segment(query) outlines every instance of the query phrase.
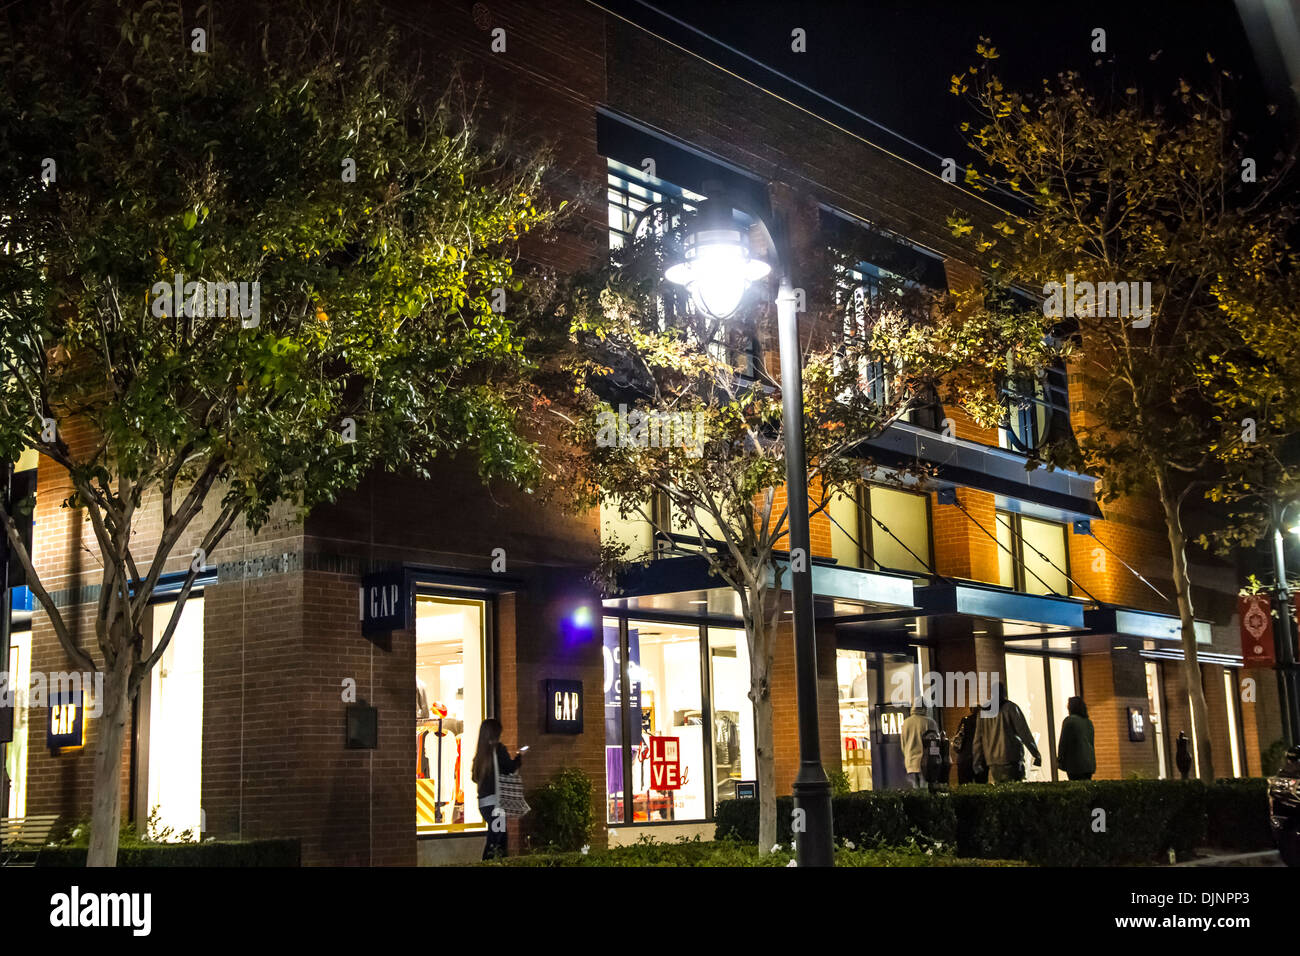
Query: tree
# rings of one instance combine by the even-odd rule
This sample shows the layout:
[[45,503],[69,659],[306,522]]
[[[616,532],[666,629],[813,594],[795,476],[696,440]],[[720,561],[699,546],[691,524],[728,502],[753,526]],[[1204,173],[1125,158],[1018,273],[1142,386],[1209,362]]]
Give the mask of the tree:
[[[768,852],[776,838],[776,787],[770,681],[781,606],[782,579],[791,559],[781,548],[788,532],[781,383],[762,353],[743,346],[749,334],[772,343],[773,309],[753,306],[724,325],[696,310],[678,288],[661,280],[666,255],[681,242],[669,215],[660,215],[648,231],[602,267],[572,283],[563,311],[572,333],[565,376],[552,383],[553,409],[568,425],[551,468],[574,507],[584,511],[602,504],[647,522],[662,540],[684,525],[696,544],[678,542],[678,549],[699,555],[738,598],[750,661],[749,696],[755,710],[760,807],[759,852]],[[864,257],[853,243],[837,251],[807,251],[799,273],[812,311],[804,319],[803,383],[810,515],[818,513],[876,469],[863,457],[862,444],[911,412],[941,402],[962,407],[979,423],[997,424],[1007,413],[1003,382],[1011,368],[1038,368],[1058,352],[1045,338],[1042,315],[986,306],[979,289],[957,297],[927,289],[901,275],[869,288],[847,271]],[[602,554],[607,588],[614,589],[619,571],[654,557],[614,541],[603,541]],[[878,246],[874,236],[864,235],[865,245]]]
[[[1271,172],[1259,170],[1243,135],[1234,129],[1221,84],[1207,94],[1182,81],[1163,102],[1132,87],[1098,96],[1077,73],[1064,73],[1032,94],[1006,90],[991,68],[997,51],[985,41],[977,49],[985,64],[953,77],[952,93],[968,97],[979,118],[963,126],[977,161],[966,177],[978,189],[998,188],[1014,200],[1014,212],[985,232],[955,217],[954,232],[972,235],[987,267],[1007,282],[1044,291],[1044,308],[1070,323],[1081,344],[1080,374],[1089,403],[1078,436],[1078,462],[1101,478],[1101,500],[1152,493],[1159,502],[1168,540],[1202,779],[1213,779],[1209,726],[1199,670],[1183,505],[1193,491],[1212,501],[1236,502],[1295,480],[1282,447],[1300,428],[1300,392],[1296,391],[1297,261],[1287,243],[1297,206],[1285,189],[1292,162],[1280,160]],[[1220,515],[1219,541],[1250,541],[1262,531],[1264,513]]]
[[[467,106],[469,93],[453,84],[441,101],[425,103],[420,78],[393,60],[396,40],[367,9],[279,5],[261,20],[183,22],[173,4],[70,6],[0,26],[0,459],[33,447],[66,471],[74,491],[64,506],[84,510],[103,566],[91,648],[52,599],[18,532],[18,513],[0,512],[8,541],[69,659],[81,670],[105,672],[96,754],[89,866],[114,865],[119,827],[122,743],[131,701],[169,644],[198,573],[239,519],[254,533],[279,501],[306,510],[354,485],[370,468],[407,468],[423,475],[434,456],[461,451],[476,457],[482,474],[530,480],[536,452],[517,430],[515,390],[524,362],[514,317],[494,307],[519,284],[513,264],[517,239],[552,216],[537,198],[543,166],[537,159],[516,158],[477,125]],[[142,628],[153,591],[167,567],[188,570],[161,638],[149,649]],[[205,52],[177,41],[197,25],[206,29]],[[176,550],[183,539],[198,542],[193,554]]]

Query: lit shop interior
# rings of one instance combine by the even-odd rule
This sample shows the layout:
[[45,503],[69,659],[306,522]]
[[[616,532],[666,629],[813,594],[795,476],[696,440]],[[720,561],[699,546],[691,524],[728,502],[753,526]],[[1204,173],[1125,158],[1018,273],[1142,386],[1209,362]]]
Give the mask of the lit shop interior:
[[415,717],[416,779],[416,828],[418,833],[452,832],[483,826],[474,785],[470,778],[470,765],[484,713],[484,666],[485,604],[481,601],[420,595],[416,602],[416,713]]
[[[616,824],[704,820],[710,818],[717,801],[734,797],[737,781],[755,781],[757,774],[754,752],[754,713],[748,696],[749,680],[748,649],[744,630],[703,625],[631,620],[612,618],[605,618],[603,630],[607,822]],[[655,741],[672,741],[677,786],[655,789]],[[627,709],[623,711],[623,689],[620,684],[620,647],[627,646]]]

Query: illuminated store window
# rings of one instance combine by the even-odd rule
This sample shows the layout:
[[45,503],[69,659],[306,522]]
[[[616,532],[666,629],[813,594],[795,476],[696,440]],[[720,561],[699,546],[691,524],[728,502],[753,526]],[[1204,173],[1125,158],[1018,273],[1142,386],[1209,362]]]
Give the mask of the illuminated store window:
[[421,833],[448,832],[483,826],[477,794],[469,772],[485,708],[484,649],[486,630],[486,607],[483,601],[419,595],[416,602],[416,712],[415,716],[416,780],[416,830]]
[[[717,801],[734,797],[737,782],[757,780],[754,713],[749,697],[748,641],[743,630],[654,621],[623,620],[609,616],[604,620],[606,785],[606,822],[631,824],[707,820]],[[619,685],[622,673],[626,673],[626,691]]]
[[1160,665],[1154,661],[1146,661],[1144,666],[1146,678],[1148,709],[1148,721],[1155,751],[1159,778],[1164,779],[1169,777],[1170,764],[1163,724],[1163,698]]
[[1061,524],[998,510],[996,517],[999,560],[999,584],[1028,594],[1054,594],[1067,597],[1070,593],[1067,527]]
[[1227,713],[1227,721],[1231,759],[1232,777],[1238,777],[1243,776],[1240,746],[1239,729],[1239,714],[1237,704],[1238,695],[1237,684],[1237,673],[1234,669],[1224,668],[1223,673],[1224,688]]
[[[879,485],[864,485],[852,495],[836,495],[828,508],[831,524],[832,555],[841,566],[929,574],[927,566],[931,561],[929,497]],[[862,543],[869,547],[869,552],[861,548]]]
[[710,713],[714,774],[714,801],[735,798],[735,781],[757,779],[754,709],[748,695],[750,684],[750,660],[745,630],[709,627],[708,644],[711,709]]
[[[146,818],[154,816],[160,828],[169,828],[177,835],[189,830],[197,837],[201,828],[201,786],[202,766],[204,598],[191,595],[186,601],[172,638],[150,675],[148,708],[146,804],[141,809]],[[173,601],[153,605],[152,648],[161,640],[175,607]]]
[[10,638],[8,688],[24,691],[14,694],[13,711],[13,733],[5,754],[5,774],[10,786],[8,797],[7,816],[11,818],[24,817],[26,812],[26,797],[29,712],[26,689],[30,687],[31,633],[27,631],[12,634]]
[[1078,681],[1074,659],[1044,655],[1008,652],[1005,656],[1007,693],[1010,699],[1021,708],[1042,758],[1042,765],[1034,768],[1031,755],[1025,754],[1026,780],[1033,781],[1063,780],[1067,777],[1057,766],[1056,743],[1061,726],[1068,713],[1068,699],[1078,694]]
[[[705,820],[704,786],[707,770],[704,758],[705,733],[700,672],[701,649],[698,627],[634,621],[629,622],[629,666],[635,665],[640,704],[641,720],[639,739],[634,740],[630,763],[632,771],[632,822],[655,822],[669,820]],[[656,737],[674,742],[679,786],[674,789],[657,789],[654,785],[655,760],[651,760]]]

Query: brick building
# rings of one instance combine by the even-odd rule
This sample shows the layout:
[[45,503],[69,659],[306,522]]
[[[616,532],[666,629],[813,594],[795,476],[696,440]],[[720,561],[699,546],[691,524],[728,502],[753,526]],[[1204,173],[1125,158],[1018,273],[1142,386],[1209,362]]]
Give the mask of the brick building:
[[[225,837],[300,836],[308,864],[406,864],[478,858],[484,836],[466,766],[482,718],[498,715],[510,745],[531,744],[524,770],[531,785],[563,767],[579,767],[595,782],[596,844],[712,831],[713,807],[755,776],[745,640],[732,597],[677,540],[617,595],[596,594],[587,578],[602,534],[649,540],[649,531],[607,513],[580,517],[549,511],[512,488],[484,489],[472,471],[450,462],[435,482],[378,474],[344,499],[301,520],[285,512],[255,536],[237,529],[213,556],[171,648],[135,705],[122,784],[128,814],[143,825],[155,808],[163,824]],[[1029,415],[990,431],[955,415],[948,431],[908,421],[871,444],[875,462],[899,467],[919,458],[939,475],[928,488],[869,485],[812,521],[823,760],[859,790],[902,785],[897,716],[931,673],[999,677],[1025,711],[1045,757],[1030,779],[1061,779],[1053,745],[1070,695],[1084,696],[1096,728],[1098,777],[1172,776],[1175,735],[1191,731],[1163,525],[1142,500],[1099,508],[1088,475],[1026,470],[1020,445],[1082,413],[1088,400],[1066,369],[1046,383]],[[813,248],[827,229],[870,225],[896,236],[897,255],[950,286],[979,280],[943,224],[954,208],[987,220],[996,211],[907,160],[631,23],[579,0],[552,3],[435,1],[391,5],[416,48],[485,81],[487,109],[509,112],[558,148],[566,186],[587,227],[532,252],[561,269],[607,254],[648,203],[703,195],[705,181],[717,180],[793,223],[796,250]],[[1202,625],[1201,679],[1209,705],[1215,768],[1220,775],[1260,774],[1262,751],[1281,735],[1273,675],[1242,669],[1231,597],[1237,585],[1230,567],[1193,566]],[[88,630],[98,581],[93,542],[55,464],[29,455],[18,475],[37,489],[34,537],[40,574],[64,611]],[[88,720],[83,750],[47,751],[45,708],[17,713],[8,812],[88,816],[95,720]],[[787,793],[798,762],[793,640],[782,627],[773,678],[778,786]],[[14,675],[70,668],[43,613],[19,590],[10,661]],[[364,636],[357,612],[362,581],[396,584],[409,606],[404,625]],[[678,739],[683,785],[674,791],[652,789],[650,737]],[[348,705],[365,702],[379,717],[375,748],[346,747]],[[581,681],[581,723],[553,709]],[[178,545],[167,581],[178,581],[196,541]],[[948,705],[935,711],[951,735],[965,710]],[[506,50],[491,49],[500,28]]]

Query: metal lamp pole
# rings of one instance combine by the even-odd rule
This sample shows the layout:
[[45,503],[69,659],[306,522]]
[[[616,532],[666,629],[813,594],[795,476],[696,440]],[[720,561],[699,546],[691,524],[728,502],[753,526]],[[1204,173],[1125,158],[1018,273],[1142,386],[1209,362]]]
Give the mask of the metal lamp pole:
[[[742,258],[748,262],[748,246],[732,217],[737,209],[749,216],[764,234],[780,282],[777,300],[787,492],[791,586],[796,662],[797,709],[800,767],[792,788],[796,810],[796,853],[799,866],[834,866],[831,790],[821,759],[817,697],[817,658],[811,571],[801,354],[795,296],[788,271],[792,258],[779,222],[775,231],[760,212],[731,197],[721,182],[705,182],[706,204],[696,212],[686,243],[735,243],[744,247]],[[672,275],[679,269],[690,269],[688,264],[671,267],[665,274],[669,281],[690,283],[690,277]],[[701,307],[719,320],[727,319],[696,298]],[[738,298],[728,303],[733,310],[740,304]]]
[[[796,811],[802,811],[804,832],[795,834],[798,866],[834,866],[831,787],[822,765],[817,702],[816,647],[811,571],[801,358],[795,297],[790,280],[782,271],[777,299],[789,524],[796,670],[800,767],[792,788]],[[801,566],[795,566],[801,554]]]
[[1300,744],[1300,688],[1297,681],[1294,636],[1291,613],[1291,599],[1287,583],[1284,543],[1284,521],[1285,503],[1276,499],[1273,504],[1273,544],[1279,616],[1279,636],[1276,667],[1282,716],[1283,732],[1290,747]]

